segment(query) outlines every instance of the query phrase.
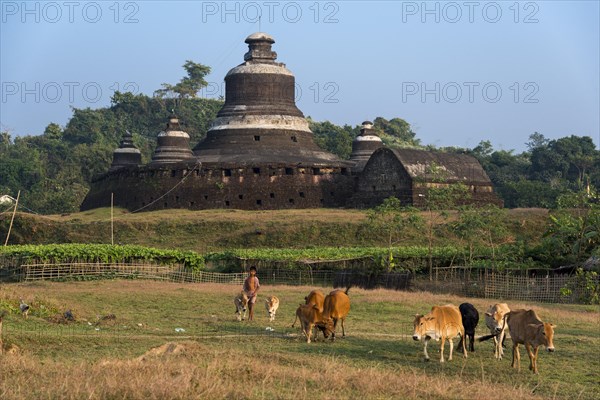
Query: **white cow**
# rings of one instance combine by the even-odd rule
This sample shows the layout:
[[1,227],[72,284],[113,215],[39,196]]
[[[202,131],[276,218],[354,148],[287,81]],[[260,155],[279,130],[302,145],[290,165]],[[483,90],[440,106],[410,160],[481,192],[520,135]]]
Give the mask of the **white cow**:
[[246,316],[246,313],[249,299],[245,292],[241,291],[234,299],[234,303],[236,307],[237,320],[240,321],[244,320]]
[[489,328],[494,340],[494,354],[496,359],[502,359],[503,353],[502,343],[505,337],[508,327],[506,320],[505,315],[510,312],[510,309],[506,303],[498,303],[489,307],[489,308],[485,314],[485,319],[487,327]]
[[265,306],[267,313],[269,317],[269,321],[272,322],[274,321],[276,312],[278,309],[279,305],[279,301],[278,297],[274,296],[270,296],[265,299]]

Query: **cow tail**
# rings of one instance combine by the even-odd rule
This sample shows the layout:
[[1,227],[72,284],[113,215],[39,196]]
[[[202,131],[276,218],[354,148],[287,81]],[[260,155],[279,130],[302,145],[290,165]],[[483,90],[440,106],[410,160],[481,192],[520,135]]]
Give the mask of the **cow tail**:
[[482,342],[498,336],[499,334],[499,333],[497,334],[492,334],[483,336],[477,339],[478,342]]
[[345,292],[346,295],[348,295],[348,293],[351,287],[351,284],[347,286]]

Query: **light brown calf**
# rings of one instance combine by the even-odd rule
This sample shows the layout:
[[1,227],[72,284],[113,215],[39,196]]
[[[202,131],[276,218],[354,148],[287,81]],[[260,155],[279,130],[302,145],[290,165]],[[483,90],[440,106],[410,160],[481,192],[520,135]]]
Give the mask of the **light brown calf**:
[[246,313],[249,299],[245,292],[241,291],[234,299],[234,303],[236,307],[236,310],[237,320],[240,321],[244,320],[246,316]]
[[265,306],[269,319],[270,322],[273,322],[275,318],[276,311],[278,310],[279,304],[280,303],[278,297],[274,296],[270,296],[265,299]]

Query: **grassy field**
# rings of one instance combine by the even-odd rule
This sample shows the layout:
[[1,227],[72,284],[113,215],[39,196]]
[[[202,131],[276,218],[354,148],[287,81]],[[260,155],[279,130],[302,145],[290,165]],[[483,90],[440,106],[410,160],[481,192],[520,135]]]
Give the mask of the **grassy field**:
[[[485,399],[501,397],[508,399],[600,399],[600,313],[598,307],[508,303],[513,308],[534,308],[543,320],[557,324],[554,353],[540,352],[538,376],[527,370],[528,359],[522,350],[522,370],[518,372],[510,367],[510,340],[505,360],[494,360],[491,342],[479,343],[466,360],[457,355],[453,361],[439,364],[436,342],[430,346],[431,363],[422,361],[422,344],[411,340],[413,314],[427,312],[434,304],[461,303],[467,299],[451,296],[381,290],[367,291],[355,288],[350,289],[352,307],[347,322],[347,338],[334,341],[306,344],[298,329],[291,328],[295,309],[312,287],[264,286],[260,292],[255,322],[236,322],[232,300],[239,287],[230,285],[164,283],[148,281],[113,280],[84,282],[4,284],[0,288],[0,308],[12,311],[4,320],[4,355],[0,356],[0,399],[38,399],[42,398],[89,399],[125,398],[133,399],[194,398],[266,399],[351,398],[376,399],[399,398],[449,399]],[[276,295],[282,300],[275,322],[269,324],[261,297]],[[33,307],[29,318],[25,319],[17,312],[20,296]],[[493,300],[469,299],[482,313]],[[60,314],[70,308],[77,320],[66,324]],[[480,321],[477,334],[485,334],[484,322]]]

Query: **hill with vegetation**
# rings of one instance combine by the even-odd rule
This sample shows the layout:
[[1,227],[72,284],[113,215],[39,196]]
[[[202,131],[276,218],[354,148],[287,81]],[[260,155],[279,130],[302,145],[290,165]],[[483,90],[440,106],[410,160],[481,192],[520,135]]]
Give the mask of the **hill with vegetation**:
[[[415,210],[395,207],[394,201],[388,201],[374,210],[313,209],[268,211],[212,210],[201,211],[169,210],[133,214],[121,209],[114,209],[112,223],[110,209],[99,209],[78,213],[46,216],[23,213],[16,214],[8,243],[12,245],[68,243],[111,244],[111,235],[115,245],[136,245],[162,249],[193,251],[206,256],[212,253],[227,253],[231,257],[239,257],[278,260],[295,259],[353,259],[363,257],[377,257],[383,267],[390,270],[403,267],[396,260],[414,258],[425,267],[436,253],[445,263],[476,266],[481,258],[489,265],[491,259],[495,267],[551,268],[583,262],[593,255],[600,256],[600,204],[585,202],[574,208],[575,203],[565,203],[566,207],[553,210],[539,209],[461,208],[453,211]],[[0,214],[0,232],[8,232],[12,214]]]

